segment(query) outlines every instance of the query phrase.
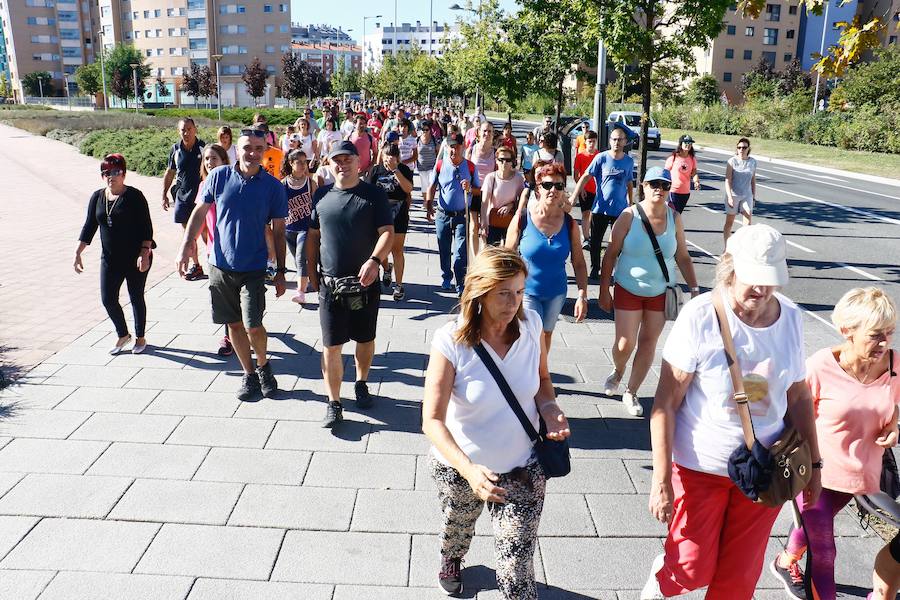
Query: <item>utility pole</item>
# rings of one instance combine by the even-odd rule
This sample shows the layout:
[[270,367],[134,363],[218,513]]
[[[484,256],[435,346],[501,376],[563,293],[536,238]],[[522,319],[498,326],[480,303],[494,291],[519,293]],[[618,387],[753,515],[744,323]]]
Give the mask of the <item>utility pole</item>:
[[140,66],[140,63],[130,63],[133,73],[133,81],[135,96],[135,113],[138,114],[138,95],[139,97],[138,82],[137,71]]
[[[821,38],[819,55],[824,55],[826,31],[828,26],[829,10],[831,0],[826,0],[825,5],[825,9],[822,28],[823,29]],[[817,73],[813,107],[812,112],[814,113],[818,110],[819,90],[821,73]]]
[[210,57],[215,61],[216,75],[217,98],[218,118],[219,122],[223,121],[222,120],[222,102],[221,93],[220,70],[219,62],[223,58],[223,54],[214,54]]
[[98,33],[98,38],[100,41],[100,50],[101,72],[103,91],[103,107],[105,112],[108,111],[107,88],[106,84],[104,56],[105,52],[105,45],[103,41],[104,37],[104,33],[102,29]]

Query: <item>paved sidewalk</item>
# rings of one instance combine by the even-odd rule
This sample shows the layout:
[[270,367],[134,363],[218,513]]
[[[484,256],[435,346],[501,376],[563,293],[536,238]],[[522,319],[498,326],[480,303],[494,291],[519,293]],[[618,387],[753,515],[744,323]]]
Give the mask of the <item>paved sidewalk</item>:
[[[14,253],[6,235],[16,229],[36,231],[40,220],[26,221],[37,201],[23,182],[44,186],[40,201],[52,207],[53,233],[16,237],[17,252],[63,265],[51,291],[4,266],[0,303],[6,328],[13,307],[26,311],[56,295],[60,312],[38,326],[51,330],[70,318],[82,327],[0,399],[0,599],[118,600],[443,599],[435,587],[438,564],[438,502],[426,467],[428,443],[420,431],[420,401],[431,335],[446,321],[455,298],[436,290],[440,279],[433,233],[416,209],[408,239],[406,301],[398,304],[383,296],[375,363],[369,381],[378,398],[373,409],[360,413],[348,401],[345,424],[335,435],[319,426],[325,402],[319,366],[321,343],[315,304],[303,309],[269,291],[267,318],[272,363],[283,393],[279,399],[243,405],[233,398],[239,379],[238,360],[215,355],[222,328],[210,322],[206,281],[186,282],[171,273],[174,236],[165,239],[151,273],[156,283],[148,292],[148,354],[111,356],[105,353],[115,336],[101,309],[95,283],[68,288],[70,257],[89,190],[95,188],[96,161],[77,156],[62,143],[24,138],[19,152],[8,151],[9,128],[0,128],[0,159],[31,211],[2,207],[0,266]],[[606,398],[598,389],[610,369],[611,320],[595,318],[584,324],[559,323],[550,362],[561,404],[572,422],[573,473],[549,483],[535,564],[543,598],[636,600],[665,531],[646,511],[650,458],[647,420],[629,417],[618,398]],[[838,516],[838,578],[849,597],[864,597],[870,583],[871,564],[882,541],[861,530],[848,510]],[[489,520],[481,518],[464,573],[468,598],[498,600]],[[128,177],[155,205],[159,179]],[[782,598],[770,575],[762,575],[757,599]],[[345,397],[352,397],[352,345],[347,345]],[[655,371],[640,391],[646,409],[656,384]],[[154,211],[159,240],[174,227]],[[789,519],[785,512],[773,532],[785,536]],[[769,557],[782,547],[782,536],[770,541]],[[18,304],[6,297],[8,286],[19,289]],[[63,199],[74,205],[65,216]]]

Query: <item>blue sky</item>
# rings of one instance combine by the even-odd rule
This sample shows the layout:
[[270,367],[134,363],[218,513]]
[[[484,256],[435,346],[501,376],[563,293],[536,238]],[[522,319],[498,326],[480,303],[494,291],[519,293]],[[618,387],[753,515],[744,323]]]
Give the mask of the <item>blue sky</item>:
[[[382,18],[377,20],[386,25],[393,21],[394,0],[315,0],[292,0],[291,18],[293,22],[303,24],[326,24],[340,27],[345,30],[352,28],[350,35],[357,39],[362,35],[363,17],[381,14]],[[426,24],[429,20],[429,0],[397,0],[397,19],[399,23],[421,21]],[[456,3],[465,6],[465,0],[433,0],[433,15],[435,21],[454,23],[459,15],[466,14],[459,11],[451,11],[448,7]],[[500,4],[508,12],[516,9],[516,0],[501,0]],[[371,31],[376,20],[371,19],[366,22],[367,33]]]

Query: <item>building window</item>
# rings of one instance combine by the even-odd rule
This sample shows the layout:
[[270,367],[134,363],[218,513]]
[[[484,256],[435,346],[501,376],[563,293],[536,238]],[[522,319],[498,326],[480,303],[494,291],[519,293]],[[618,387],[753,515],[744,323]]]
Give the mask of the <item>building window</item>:
[[275,73],[275,66],[273,65],[266,65],[266,70],[268,74],[272,74]]
[[172,17],[176,16],[176,13],[174,8],[168,8],[167,11],[167,15],[168,17]]
[[746,60],[751,60],[752,58],[752,50],[744,50],[743,53],[743,59]]
[[68,57],[81,57],[81,49],[77,47],[62,47],[62,55]]
[[749,37],[753,37],[755,34],[755,29],[753,26],[749,26],[745,28],[745,36]]
[[191,30],[206,30],[206,18],[193,18],[188,20],[188,28]]
[[248,52],[247,48],[243,46],[239,46],[238,51],[239,54],[247,54]]
[[287,4],[279,4],[279,12],[285,13],[289,11],[289,5]]
[[775,67],[776,56],[776,52],[761,52],[761,59],[768,63],[771,67]]
[[161,10],[159,9],[155,9],[153,12],[154,19],[155,18],[157,18],[161,17]]
[[789,15],[797,15],[798,13],[798,6],[796,5],[790,5],[788,9]]
[[280,27],[280,32],[283,33],[289,33],[289,25],[287,24],[281,24]]
[[795,35],[795,30],[793,29],[791,29],[786,31],[786,39],[794,39]]
[[289,46],[287,45],[282,45],[280,49],[281,53],[285,53],[289,51]]
[[241,73],[241,68],[237,65],[225,65],[222,69],[223,74],[230,75],[237,75]]
[[155,37],[158,37],[156,38],[162,37],[162,30],[160,29],[156,29],[155,32]]
[[793,59],[792,54],[788,53],[783,54],[783,58],[784,62],[789,62]]
[[732,73],[730,72],[724,72],[723,75],[723,81],[726,82],[731,82],[732,80]]
[[780,16],[781,6],[777,4],[767,4],[766,7],[765,21],[776,22],[780,21]]
[[141,33],[139,30],[135,30],[133,36],[134,34],[134,39],[138,39],[141,37]]
[[727,35],[735,35],[736,33],[736,26],[734,25],[728,25],[727,28]]
[[263,12],[265,13],[269,13],[273,12],[273,8],[272,5],[268,4],[267,4],[263,6]]
[[206,39],[199,38],[195,39],[189,39],[189,48],[192,50],[204,50],[208,48],[207,41]]
[[138,11],[134,11],[132,14],[132,16],[133,20],[137,20],[139,17],[139,13]]
[[765,28],[764,31],[763,45],[777,45],[778,41],[778,29],[770,28]]
[[151,49],[147,49],[145,52],[147,57],[151,57],[153,54]]
[[265,48],[265,52],[268,53],[274,53],[275,51],[275,47],[272,45],[267,45]]
[[205,0],[188,0],[187,5],[188,10],[200,10],[205,9]]
[[145,19],[149,19],[150,17],[150,11],[148,10],[144,10],[143,13],[143,18]]
[[265,25],[264,28],[264,32],[267,33],[274,33],[275,29],[275,25]]

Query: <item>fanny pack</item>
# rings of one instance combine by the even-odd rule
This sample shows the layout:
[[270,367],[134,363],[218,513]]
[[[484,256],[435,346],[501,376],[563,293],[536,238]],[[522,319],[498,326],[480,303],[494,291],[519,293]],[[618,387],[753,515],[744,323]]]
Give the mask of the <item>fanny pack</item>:
[[332,295],[335,300],[341,302],[348,310],[361,310],[368,304],[369,288],[362,285],[357,275],[330,279],[329,286]]

